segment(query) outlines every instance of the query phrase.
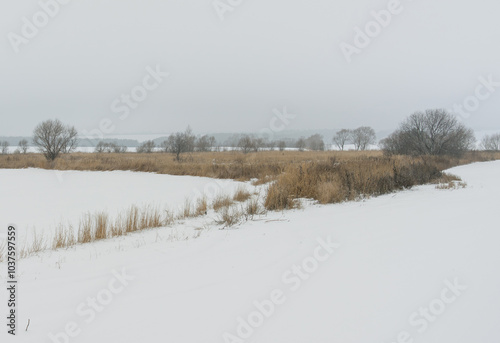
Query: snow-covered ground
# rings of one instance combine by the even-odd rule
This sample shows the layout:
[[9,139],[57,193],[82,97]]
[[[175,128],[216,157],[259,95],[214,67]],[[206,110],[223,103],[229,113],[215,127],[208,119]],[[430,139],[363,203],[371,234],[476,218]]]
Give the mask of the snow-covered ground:
[[189,198],[192,202],[205,195],[209,201],[219,194],[233,194],[238,187],[253,188],[250,184],[228,180],[217,180],[199,177],[163,175],[122,171],[103,172],[61,171],[30,169],[14,170],[0,169],[0,189],[2,193],[0,200],[0,227],[4,227],[13,221],[22,229],[18,234],[33,237],[33,231],[49,240],[58,224],[72,225],[76,231],[80,220],[85,213],[106,212],[114,219],[133,205],[140,207],[147,206],[154,206],[162,210],[178,213]]
[[[31,319],[28,333],[21,327],[16,338],[7,337],[5,325],[0,334],[1,342],[205,342],[301,343],[362,342],[458,342],[500,342],[500,280],[499,223],[500,161],[456,167],[451,172],[462,177],[469,185],[465,189],[441,190],[428,186],[358,202],[324,206],[311,205],[302,210],[270,214],[229,230],[206,227],[198,238],[179,241],[176,237],[201,222],[186,221],[171,228],[157,229],[67,250],[46,253],[21,261],[19,267],[19,323],[23,326]],[[7,213],[9,221],[37,221],[29,205],[22,209]],[[17,189],[36,198],[40,195],[37,185],[17,185]],[[78,201],[94,202],[105,195],[102,189],[96,189]],[[0,311],[6,316],[6,290],[0,289]],[[56,196],[43,198],[47,202],[76,200],[68,199],[56,200]],[[1,281],[5,281],[5,264],[1,264]]]

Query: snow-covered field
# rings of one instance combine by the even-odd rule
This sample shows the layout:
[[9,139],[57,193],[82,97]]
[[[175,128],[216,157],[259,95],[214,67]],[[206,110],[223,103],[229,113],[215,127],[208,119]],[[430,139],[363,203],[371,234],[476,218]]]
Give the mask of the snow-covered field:
[[[451,172],[462,177],[469,185],[465,189],[441,190],[428,186],[358,202],[324,206],[311,205],[302,210],[274,213],[229,230],[218,230],[207,225],[199,238],[180,241],[174,236],[194,223],[187,221],[172,228],[158,229],[60,251],[46,253],[21,261],[19,275],[20,319],[21,327],[31,320],[28,332],[21,328],[16,338],[8,337],[5,325],[0,334],[1,342],[205,342],[303,343],[362,342],[428,342],[443,343],[500,342],[500,279],[499,224],[500,161],[456,167]],[[25,171],[4,171],[1,177],[2,197],[1,220],[26,224],[50,220],[35,206],[64,206],[65,212],[86,203],[89,207],[109,206],[119,201],[160,200],[162,194],[168,199],[168,189],[192,189],[196,178],[180,179],[150,175],[109,174],[109,179],[138,177],[145,187],[135,187],[120,179],[113,188],[104,183],[92,188],[95,174],[68,173],[61,184],[57,176],[29,170]],[[74,198],[58,198],[64,193],[56,192],[42,197],[46,181],[75,191]],[[6,293],[3,286],[0,292],[0,311],[6,316]],[[22,204],[19,193],[31,199],[29,204]],[[5,264],[1,264],[1,281],[5,281]],[[86,183],[88,189],[82,191],[76,181]],[[30,182],[22,173],[34,173]]]
[[155,206],[162,210],[178,213],[188,198],[192,201],[205,195],[208,200],[220,194],[232,194],[240,186],[250,189],[251,185],[230,180],[217,180],[199,177],[162,175],[150,173],[140,173],[120,171],[105,172],[59,171],[32,169],[12,170],[0,170],[0,189],[2,193],[0,200],[0,228],[14,221],[20,228],[19,235],[33,237],[33,231],[49,240],[58,224],[72,225],[76,231],[80,220],[85,213],[107,212],[112,218],[124,212],[133,205],[140,206]]

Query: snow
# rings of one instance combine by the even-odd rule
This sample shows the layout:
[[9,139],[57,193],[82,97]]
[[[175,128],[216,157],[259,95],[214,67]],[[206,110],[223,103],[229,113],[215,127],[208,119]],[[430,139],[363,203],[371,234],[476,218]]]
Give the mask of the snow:
[[[499,250],[498,207],[500,160],[453,168],[450,172],[462,177],[468,186],[464,189],[440,190],[430,185],[363,201],[326,206],[310,205],[301,210],[269,214],[230,230],[205,229],[199,238],[176,239],[211,218],[189,220],[171,227],[148,231],[94,244],[44,254],[20,261],[20,327],[32,319],[29,331],[20,330],[15,340],[0,331],[1,342],[251,342],[255,343],[406,342],[499,342],[500,300]],[[269,304],[269,298],[278,302],[256,329],[251,329],[245,339],[224,340],[225,333],[236,336],[239,320],[259,319],[255,302]],[[30,204],[16,213],[11,204],[7,213],[10,221],[37,221]],[[105,188],[79,195],[90,204],[115,188]],[[43,193],[39,182],[28,186],[24,184],[22,194],[36,197]],[[87,297],[96,297],[106,303],[96,311],[86,305]],[[318,269],[300,273],[304,279],[298,284],[294,266],[310,268],[316,264]],[[22,178],[16,173],[2,175],[3,187]],[[76,187],[77,175],[69,174],[64,187]],[[6,314],[6,291],[0,290],[0,306]],[[76,337],[66,338],[66,332],[53,341],[48,335],[64,332],[65,328]],[[134,280],[115,281],[124,270]],[[120,289],[108,299],[109,289]],[[44,172],[26,171],[42,177]],[[169,185],[180,189],[193,180],[181,185]],[[429,308],[427,318],[421,314]],[[325,248],[329,240],[335,244]],[[46,202],[59,201],[53,197]],[[152,173],[147,178],[157,178]]]
[[34,231],[47,237],[51,236],[59,223],[72,224],[77,231],[80,218],[87,212],[94,213],[103,211],[115,218],[133,205],[140,206],[152,205],[164,210],[170,210],[177,214],[187,199],[198,199],[203,193],[210,200],[218,194],[232,194],[238,186],[251,187],[239,182],[198,177],[162,175],[150,173],[140,173],[125,171],[97,172],[71,171],[61,171],[30,169],[14,170],[2,169],[0,173],[0,185],[3,195],[0,199],[0,225],[5,228],[10,222],[14,222],[32,237]]

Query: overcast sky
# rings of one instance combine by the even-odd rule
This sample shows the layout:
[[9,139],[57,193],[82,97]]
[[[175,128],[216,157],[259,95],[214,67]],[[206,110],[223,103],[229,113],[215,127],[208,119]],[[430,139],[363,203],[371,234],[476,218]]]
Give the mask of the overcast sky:
[[[72,0],[56,9],[45,5],[54,17],[40,13],[42,5],[36,0],[18,1],[2,1],[0,7],[0,135],[30,135],[35,125],[44,119],[57,118],[86,132],[100,131],[106,134],[145,133],[164,133],[182,130],[189,124],[197,132],[257,131],[268,128],[279,130],[341,128],[368,125],[378,130],[392,129],[412,112],[429,108],[453,108],[454,104],[468,103],[460,117],[475,130],[500,129],[500,88],[494,82],[500,79],[500,2],[493,0],[402,0],[398,6],[393,0],[244,0],[219,0],[217,11],[212,0]],[[355,43],[357,27],[373,36],[367,46],[362,46],[364,33],[359,34]],[[375,24],[372,11],[377,11],[383,25]],[[123,103],[122,93],[131,97],[129,104]],[[273,120],[277,115],[275,109],[287,120]],[[151,76],[158,67],[160,75]],[[289,115],[282,114],[284,106]]]

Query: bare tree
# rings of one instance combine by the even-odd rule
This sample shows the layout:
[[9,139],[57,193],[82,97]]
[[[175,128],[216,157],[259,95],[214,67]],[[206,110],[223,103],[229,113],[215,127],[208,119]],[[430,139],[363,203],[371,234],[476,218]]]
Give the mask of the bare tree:
[[8,154],[9,148],[9,143],[7,141],[3,141],[2,143],[1,141],[1,145],[0,148],[1,154]]
[[203,152],[207,152],[212,150],[216,143],[215,138],[216,137],[205,135],[198,138],[195,143],[196,151]]
[[338,148],[343,151],[346,144],[347,144],[351,141],[352,137],[352,131],[347,129],[343,129],[339,131],[338,131],[334,137],[333,136],[333,141]]
[[254,140],[251,136],[247,135],[243,135],[239,140],[238,142],[238,146],[242,152],[246,154],[253,150],[258,150],[258,148],[257,148]]
[[128,150],[126,146],[120,146],[114,143],[108,143],[101,141],[96,145],[94,152],[97,153],[124,153]]
[[53,161],[62,153],[71,153],[76,147],[78,133],[74,127],[64,125],[57,119],[55,120],[48,120],[40,124],[34,129],[33,136],[33,142],[45,156],[48,161]]
[[254,137],[252,138],[253,142],[253,149],[256,153],[257,152],[260,150],[262,150],[269,146],[269,143],[266,138],[262,138],[258,137],[256,138]]
[[319,134],[315,134],[305,139],[306,146],[308,149],[316,151],[324,151],[325,149],[325,144],[323,138],[323,136]]
[[71,152],[75,150],[78,146],[78,133],[74,127],[69,127],[68,125],[66,135],[67,138],[64,143],[61,152],[66,154]]
[[146,141],[139,145],[136,150],[137,153],[153,153],[156,146],[156,144],[151,140],[147,141]]
[[21,139],[23,140],[19,141],[18,145],[19,145],[20,152],[23,152],[21,153],[26,154],[28,150],[28,141],[25,139]]
[[492,134],[494,135],[484,137],[481,142],[481,148],[485,150],[492,151],[499,151],[500,149],[500,134]]
[[126,153],[128,150],[127,146],[123,145],[120,146],[116,144],[112,144],[113,152],[116,153]]
[[101,153],[108,152],[108,143],[103,143],[105,142],[101,141],[95,146],[94,152],[97,153]]
[[282,140],[280,140],[279,142],[278,140],[277,146],[278,144],[279,151],[284,151],[286,147],[286,142]]
[[459,156],[469,150],[474,148],[475,142],[474,132],[461,123],[451,114],[444,110],[437,109],[414,113],[401,124],[399,129],[387,138],[381,141],[380,144],[386,154],[424,155],[440,155]]
[[304,138],[302,137],[298,139],[295,145],[296,145],[296,149],[297,147],[299,151],[304,151],[304,150],[306,146],[306,142]]
[[354,145],[356,150],[367,150],[369,146],[369,145],[377,143],[376,142],[376,135],[374,130],[370,127],[360,127],[352,131],[352,142]]
[[196,137],[192,133],[191,127],[190,129],[189,125],[185,132],[179,132],[170,135],[168,139],[162,143],[162,148],[164,151],[174,153],[176,156],[176,160],[179,161],[181,153],[193,152],[195,147],[195,143]]

